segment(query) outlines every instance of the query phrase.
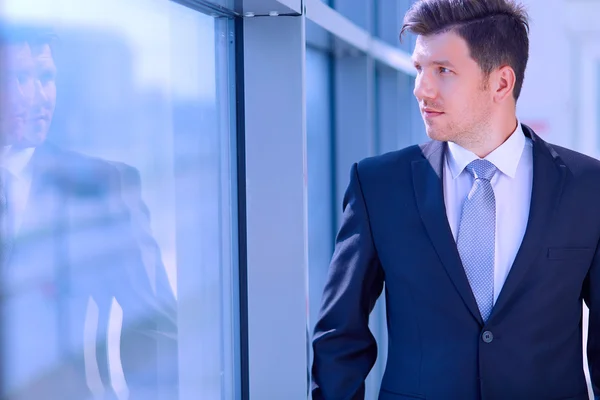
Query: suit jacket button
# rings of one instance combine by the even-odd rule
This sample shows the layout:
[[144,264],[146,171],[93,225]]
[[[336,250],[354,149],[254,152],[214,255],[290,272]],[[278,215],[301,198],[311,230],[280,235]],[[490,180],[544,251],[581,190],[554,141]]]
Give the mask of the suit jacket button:
[[490,331],[486,331],[482,334],[482,338],[485,343],[490,343],[493,341],[494,337],[492,332]]

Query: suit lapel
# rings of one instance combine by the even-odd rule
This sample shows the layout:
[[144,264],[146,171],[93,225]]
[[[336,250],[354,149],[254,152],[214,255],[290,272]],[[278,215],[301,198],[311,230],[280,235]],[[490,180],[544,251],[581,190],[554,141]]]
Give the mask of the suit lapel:
[[548,226],[554,216],[561,197],[566,175],[566,166],[559,162],[558,155],[527,126],[523,124],[523,131],[533,142],[533,182],[529,217],[525,234],[523,240],[507,278],[492,312],[490,319],[500,315],[509,308],[510,301],[527,271],[541,251],[545,241]]
[[414,189],[419,212],[429,236],[448,275],[468,308],[475,318],[482,324],[483,322],[478,307],[467,278],[448,222],[444,200],[443,183],[443,166],[446,146],[443,142],[431,141],[422,148],[424,159],[413,161],[412,165]]

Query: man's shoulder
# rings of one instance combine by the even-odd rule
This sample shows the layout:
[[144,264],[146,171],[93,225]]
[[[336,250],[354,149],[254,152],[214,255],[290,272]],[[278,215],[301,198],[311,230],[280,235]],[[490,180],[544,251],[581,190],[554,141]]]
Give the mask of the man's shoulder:
[[395,167],[403,165],[410,165],[412,162],[423,158],[423,149],[425,145],[412,145],[401,149],[384,153],[379,155],[367,157],[358,162],[358,166],[359,170],[385,170],[391,167]]
[[97,170],[107,169],[110,164],[106,161],[100,158],[92,156],[76,151],[64,148],[50,143],[46,143],[36,149],[36,157],[38,157],[38,165],[46,167],[52,167],[55,169],[60,169],[61,171],[69,169],[73,172],[71,167],[79,167],[86,172]]
[[420,145],[412,145],[398,150],[387,152],[383,154],[364,158],[357,163],[357,167],[359,176],[384,178],[390,176],[399,177],[397,176],[409,173],[412,169],[411,164],[415,161],[425,160],[425,154],[432,149],[432,145],[436,142],[430,142]]
[[560,160],[563,165],[569,170],[572,175],[576,177],[590,175],[600,177],[600,160],[597,159],[583,153],[557,145],[549,143],[546,143],[547,147],[554,158]]
[[128,164],[106,160],[79,152],[51,145],[43,147],[37,165],[38,171],[45,174],[57,184],[74,190],[80,193],[100,194],[112,191],[119,187],[123,180],[131,180],[136,181],[140,178],[137,170]]

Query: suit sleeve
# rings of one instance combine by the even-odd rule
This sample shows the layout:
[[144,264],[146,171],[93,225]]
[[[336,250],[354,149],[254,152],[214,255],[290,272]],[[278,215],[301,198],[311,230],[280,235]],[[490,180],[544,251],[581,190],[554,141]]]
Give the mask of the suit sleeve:
[[118,176],[114,199],[123,210],[121,228],[124,239],[129,245],[129,260],[122,270],[122,285],[118,286],[116,297],[123,310],[123,324],[121,342],[121,359],[124,375],[129,387],[131,400],[144,399],[167,399],[176,398],[178,377],[177,304],[169,283],[158,245],[152,235],[150,227],[150,217],[148,209],[141,197],[141,182],[137,170],[124,164],[117,164]]
[[594,390],[595,400],[600,400],[600,244],[599,244],[591,267],[584,285],[584,299],[590,311],[589,316],[588,336],[587,351],[590,374],[593,390]]
[[168,306],[168,312],[175,323],[176,311],[176,302],[168,280],[160,249],[153,235],[150,222],[150,211],[142,198],[141,189],[142,185],[140,175],[136,168],[120,163],[113,163],[117,168],[120,178],[119,191],[121,195],[120,201],[126,208],[129,221],[129,231],[139,250],[142,263],[149,275],[154,277],[151,286],[156,298],[164,306]]
[[312,392],[313,400],[364,399],[365,381],[377,358],[377,344],[368,326],[369,316],[383,288],[383,272],[374,246],[367,209],[364,198],[358,173],[358,165],[354,164],[351,171],[349,184],[344,197],[342,223],[336,239],[334,254],[331,261],[329,272],[323,295],[320,316],[315,328],[313,343],[314,358],[312,369]]

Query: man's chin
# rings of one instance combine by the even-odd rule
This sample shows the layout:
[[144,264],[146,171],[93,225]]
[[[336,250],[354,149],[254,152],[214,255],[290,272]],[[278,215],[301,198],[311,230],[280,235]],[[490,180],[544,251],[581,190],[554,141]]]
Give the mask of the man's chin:
[[426,133],[429,138],[433,140],[447,142],[445,141],[449,141],[449,136],[448,134],[437,129],[426,129]]
[[45,142],[46,138],[46,132],[29,132],[29,133],[19,138],[14,140],[13,146],[25,148],[30,147],[36,147],[41,145]]

